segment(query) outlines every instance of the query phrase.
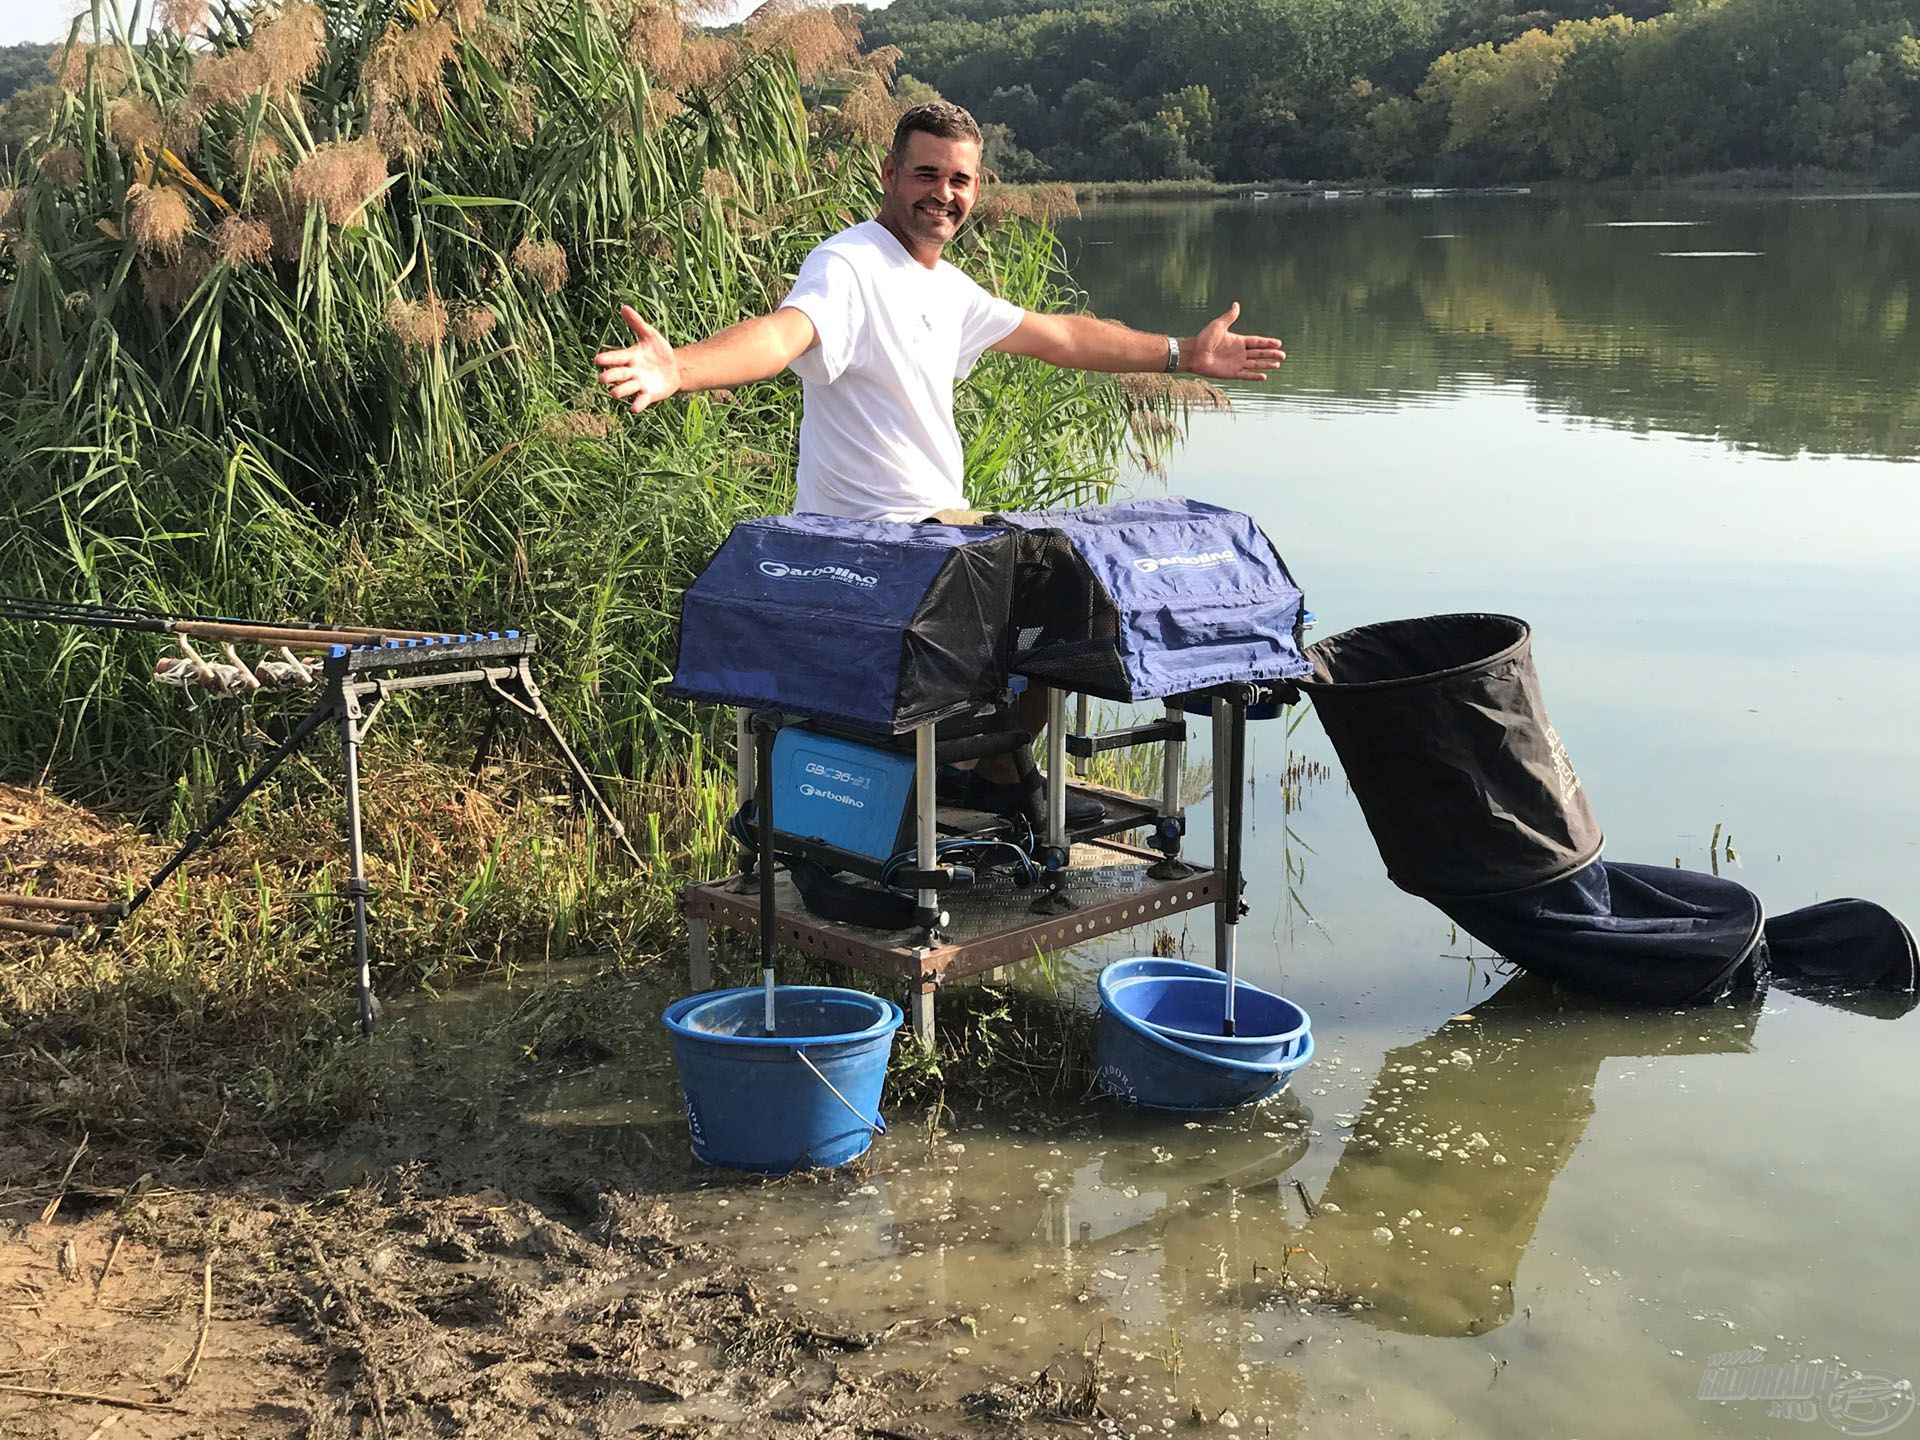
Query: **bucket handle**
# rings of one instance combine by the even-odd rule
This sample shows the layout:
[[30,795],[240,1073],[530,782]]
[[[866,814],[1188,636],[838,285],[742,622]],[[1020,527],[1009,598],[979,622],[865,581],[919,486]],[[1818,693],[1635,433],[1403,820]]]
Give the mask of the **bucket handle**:
[[869,1119],[845,1097],[808,1057],[803,1049],[796,1048],[793,1053],[849,1112],[865,1126],[879,1136],[888,1132],[884,1119],[878,1116]]

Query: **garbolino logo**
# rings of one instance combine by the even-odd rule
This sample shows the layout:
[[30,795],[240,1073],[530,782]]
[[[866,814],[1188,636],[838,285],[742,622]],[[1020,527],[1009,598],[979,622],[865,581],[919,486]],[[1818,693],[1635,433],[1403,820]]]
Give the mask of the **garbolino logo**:
[[831,580],[864,590],[874,588],[878,582],[877,577],[841,565],[827,564],[809,567],[799,567],[775,560],[762,560],[758,565],[759,572],[769,578],[803,580]]
[[1155,557],[1145,556],[1136,558],[1131,562],[1134,568],[1145,574],[1151,574],[1168,569],[1208,569],[1235,563],[1237,558],[1230,548],[1192,554]]

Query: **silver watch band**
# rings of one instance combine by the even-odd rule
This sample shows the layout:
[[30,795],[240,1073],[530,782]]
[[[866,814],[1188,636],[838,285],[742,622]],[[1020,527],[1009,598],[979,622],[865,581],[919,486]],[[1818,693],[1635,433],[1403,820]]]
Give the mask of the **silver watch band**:
[[1172,374],[1178,371],[1180,363],[1180,349],[1178,339],[1170,334],[1167,338],[1167,352],[1166,373]]

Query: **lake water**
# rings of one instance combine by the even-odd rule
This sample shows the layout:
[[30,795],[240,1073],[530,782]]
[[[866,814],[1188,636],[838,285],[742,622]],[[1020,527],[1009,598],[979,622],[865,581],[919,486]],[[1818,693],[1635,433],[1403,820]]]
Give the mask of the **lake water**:
[[[964,1113],[940,1135],[897,1133],[876,1147],[871,1174],[827,1188],[714,1185],[693,1206],[800,1298],[866,1323],[911,1312],[970,1317],[923,1339],[931,1368],[1078,1372],[1090,1341],[1133,1378],[1104,1399],[1122,1434],[1183,1432],[1197,1410],[1248,1435],[1578,1436],[1867,1434],[1894,1414],[1857,1391],[1852,1412],[1699,1397],[1709,1368],[1820,1361],[1919,1378],[1920,1246],[1912,1241],[1920,1016],[1770,994],[1753,1003],[1649,1014],[1573,1004],[1500,974],[1433,909],[1391,887],[1317,722],[1256,729],[1243,973],[1308,1007],[1321,1049],[1288,1098],[1197,1124],[1080,1104],[1043,1135]],[[1068,249],[1094,309],[1148,329],[1188,331],[1237,298],[1249,328],[1283,336],[1292,358],[1267,386],[1233,386],[1233,415],[1197,414],[1165,480],[1137,483],[1251,511],[1301,578],[1323,635],[1373,620],[1459,610],[1497,610],[1530,620],[1544,693],[1617,859],[1721,869],[1756,889],[1771,912],[1850,893],[1920,916],[1920,211],[1913,198],[1674,197],[1146,204],[1098,208],[1068,229]],[[597,1112],[604,1078],[552,1099],[570,1123],[627,1123],[633,1094]],[[1284,794],[1280,776],[1295,755],[1333,766],[1332,779]],[[1201,913],[1183,937],[1203,955],[1211,924]]]

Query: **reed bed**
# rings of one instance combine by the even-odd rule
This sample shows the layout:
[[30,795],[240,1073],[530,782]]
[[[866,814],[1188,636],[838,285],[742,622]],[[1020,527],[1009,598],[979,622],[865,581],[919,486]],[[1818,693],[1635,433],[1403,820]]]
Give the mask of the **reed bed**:
[[[680,591],[735,520],[788,507],[799,400],[792,378],[625,414],[602,404],[589,356],[622,336],[616,303],[629,300],[673,338],[691,338],[778,303],[807,249],[876,202],[876,138],[891,125],[890,56],[860,57],[848,13],[771,6],[734,35],[705,32],[663,0],[269,0],[166,5],[149,33],[113,0],[97,0],[54,66],[62,91],[48,125],[0,193],[0,591],[225,615],[538,631],[544,688],[648,857],[640,876],[614,876],[570,811],[536,799],[540,786],[493,777],[507,804],[464,786],[465,713],[446,705],[388,719],[368,756],[381,983],[389,992],[572,953],[652,954],[670,938],[672,886],[722,865],[727,779],[707,756],[707,719],[664,700]],[[196,1144],[234,1117],[317,1124],[368,1103],[372,1082],[345,1044],[336,794],[312,764],[257,799],[224,844],[108,947],[10,948],[0,962],[0,1035],[25,1112]],[[125,635],[34,627],[0,631],[0,776],[98,808],[128,860],[94,875],[32,852],[0,857],[14,887],[112,886],[180,833],[292,720],[282,701],[189,705],[152,681],[153,651]],[[959,397],[968,468],[978,504],[1030,506],[1097,496],[1129,453],[1151,460],[1176,401],[995,354]],[[1034,309],[1078,304],[1045,215],[1018,204],[966,234],[953,256],[997,292]]]

